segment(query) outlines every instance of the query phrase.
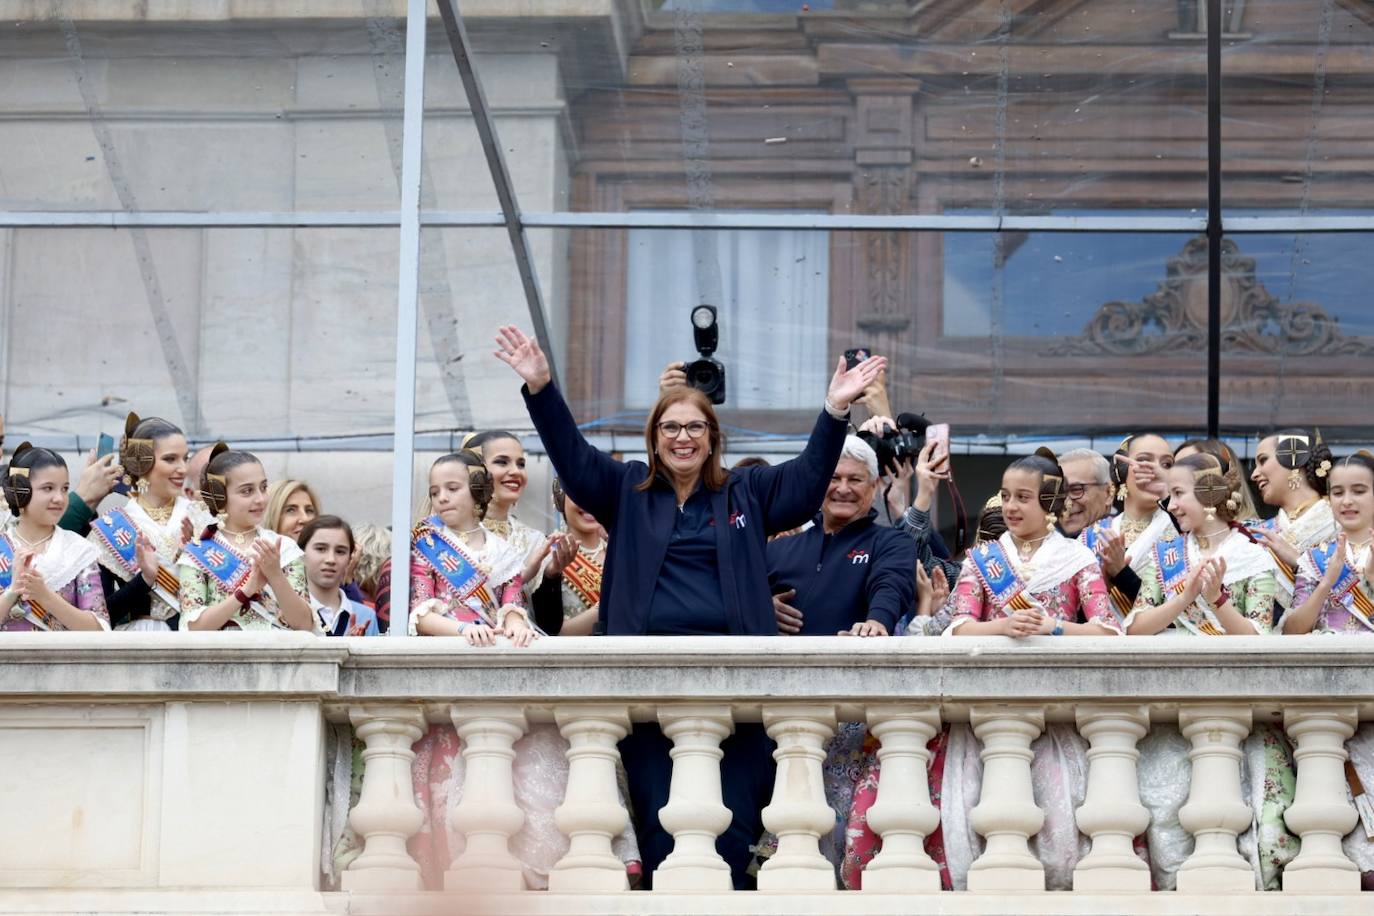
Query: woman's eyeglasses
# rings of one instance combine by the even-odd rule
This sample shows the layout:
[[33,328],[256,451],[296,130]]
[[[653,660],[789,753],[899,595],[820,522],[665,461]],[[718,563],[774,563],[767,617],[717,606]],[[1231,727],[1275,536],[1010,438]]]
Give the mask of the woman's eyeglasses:
[[660,433],[671,439],[677,438],[681,432],[685,430],[689,438],[694,439],[701,438],[709,428],[709,424],[704,421],[692,421],[685,424],[674,421],[666,421],[658,423],[657,427]]

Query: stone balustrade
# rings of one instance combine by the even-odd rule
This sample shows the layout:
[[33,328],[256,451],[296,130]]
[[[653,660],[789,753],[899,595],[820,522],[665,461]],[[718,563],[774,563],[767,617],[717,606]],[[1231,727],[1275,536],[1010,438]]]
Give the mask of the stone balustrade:
[[[445,639],[320,639],[306,635],[140,634],[0,634],[0,912],[423,913],[491,913],[1002,913],[1374,913],[1341,841],[1358,823],[1346,789],[1346,746],[1361,721],[1374,719],[1374,641],[1357,638],[902,639],[547,639],[530,649],[473,649]],[[675,750],[671,798],[659,816],[675,843],[650,892],[632,891],[611,845],[628,820],[616,785],[617,743],[638,722],[657,722]],[[721,797],[720,744],[741,723],[761,723],[776,746],[776,785],[762,819],[779,841],[753,892],[735,892],[713,842],[730,821]],[[821,787],[826,743],[842,722],[864,722],[877,742],[883,772],[867,822],[884,842],[863,873],[863,893],[841,891],[819,844],[835,823]],[[1282,875],[1283,891],[1261,893],[1237,843],[1253,816],[1243,797],[1242,743],[1259,727],[1284,729],[1294,749],[1296,793],[1285,820],[1303,844]],[[942,891],[936,866],[922,845],[941,822],[925,781],[929,741],[948,723],[968,723],[981,745],[982,789],[968,820],[986,844],[968,871],[968,891]],[[535,727],[556,728],[568,743],[568,784],[555,821],[571,843],[543,891],[528,891],[510,841],[524,822],[511,775],[517,741]],[[1137,785],[1138,745],[1152,727],[1168,724],[1190,744],[1191,777],[1178,820],[1195,839],[1172,894],[1152,892],[1149,870],[1131,846],[1150,820]],[[1032,741],[1051,728],[1073,728],[1087,745],[1086,791],[1074,817],[1089,849],[1072,872],[1072,892],[1046,892],[1046,870],[1030,841],[1046,818],[1031,789]],[[424,892],[406,843],[423,821],[410,787],[411,745],[435,723],[452,723],[464,748],[465,788],[449,819],[464,840],[445,874],[445,891]],[[365,748],[366,771],[350,821],[365,845],[334,891],[321,891],[326,731],[349,722]]]

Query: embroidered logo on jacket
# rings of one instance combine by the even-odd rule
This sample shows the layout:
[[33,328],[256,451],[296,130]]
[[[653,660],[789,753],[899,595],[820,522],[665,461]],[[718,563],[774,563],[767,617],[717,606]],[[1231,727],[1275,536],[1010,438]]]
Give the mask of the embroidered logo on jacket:
[[848,552],[847,557],[850,561],[852,565],[867,564],[870,559],[870,555],[867,551],[857,548]]
[[732,512],[729,517],[729,524],[738,529],[744,529],[746,526],[746,519],[744,513],[737,510]]

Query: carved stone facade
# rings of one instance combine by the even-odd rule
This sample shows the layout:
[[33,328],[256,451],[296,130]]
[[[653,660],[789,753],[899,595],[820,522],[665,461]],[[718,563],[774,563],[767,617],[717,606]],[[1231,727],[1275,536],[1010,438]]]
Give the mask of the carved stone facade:
[[[1103,355],[1133,356],[1171,352],[1206,350],[1209,331],[1207,289],[1207,239],[1200,236],[1189,241],[1179,255],[1168,260],[1167,275],[1156,291],[1137,302],[1114,301],[1104,304],[1079,336],[1050,348],[1050,356]],[[1254,259],[1244,256],[1232,239],[1222,242],[1222,290],[1221,313],[1223,351],[1301,356],[1374,356],[1374,347],[1368,339],[1346,336],[1334,319],[1317,303],[1284,303],[1274,297],[1256,277]]]

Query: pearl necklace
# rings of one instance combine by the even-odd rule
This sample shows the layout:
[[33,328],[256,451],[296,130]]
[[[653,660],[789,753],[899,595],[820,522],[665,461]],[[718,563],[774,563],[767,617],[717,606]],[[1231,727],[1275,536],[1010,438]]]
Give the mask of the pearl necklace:
[[14,537],[34,553],[37,554],[43,552],[39,549],[52,540],[56,529],[46,537],[36,541],[29,541],[20,534],[17,525],[11,530]]

